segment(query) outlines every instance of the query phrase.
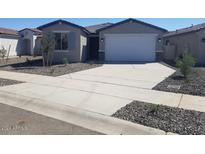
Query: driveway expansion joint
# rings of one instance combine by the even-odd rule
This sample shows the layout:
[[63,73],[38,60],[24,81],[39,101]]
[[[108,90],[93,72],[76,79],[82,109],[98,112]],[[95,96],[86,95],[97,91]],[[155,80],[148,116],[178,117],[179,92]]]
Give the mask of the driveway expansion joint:
[[179,105],[178,103],[177,108],[179,108],[181,104],[184,93],[183,95],[182,93],[179,101]]
[[[101,83],[104,84],[117,86],[126,87],[134,88],[148,90],[152,90],[150,88],[146,88],[134,86],[125,85],[113,83],[104,82],[98,81],[93,81],[82,79],[78,79],[74,78],[71,80],[76,80],[88,82],[94,83],[93,82],[97,83]],[[153,83],[154,83],[154,82],[153,81]]]

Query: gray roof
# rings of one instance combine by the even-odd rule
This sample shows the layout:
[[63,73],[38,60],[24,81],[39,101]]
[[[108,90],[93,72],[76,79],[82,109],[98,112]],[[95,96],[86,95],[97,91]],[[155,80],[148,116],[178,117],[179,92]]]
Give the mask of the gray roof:
[[10,29],[6,28],[0,28],[0,34],[11,35],[15,36],[19,36],[19,34],[17,30]]
[[103,24],[99,24],[85,27],[90,33],[96,33],[97,31],[98,30],[102,28],[104,28],[112,25],[114,23],[101,23]]
[[58,23],[62,23],[72,26],[79,28],[86,33],[89,34],[89,31],[85,28],[76,24],[69,22],[65,20],[60,20],[62,19],[58,20],[45,24],[41,26],[37,27],[37,29],[41,30],[45,28]]
[[35,33],[33,34],[35,35],[42,35],[42,31],[38,29],[34,28],[26,28],[19,31],[20,32],[25,30],[29,30]]
[[171,31],[163,35],[163,37],[167,37],[183,34],[193,32],[199,31],[205,28],[205,23],[201,23],[203,24],[194,25],[186,28],[175,30],[177,31]]
[[118,22],[109,26],[107,26],[103,28],[97,30],[97,32],[99,32],[103,30],[108,29],[121,24],[129,22],[133,22],[143,24],[150,27],[160,30],[164,32],[167,32],[167,30],[163,28],[157,26],[147,23],[144,22],[136,19],[130,18],[125,20],[124,20],[120,22]]

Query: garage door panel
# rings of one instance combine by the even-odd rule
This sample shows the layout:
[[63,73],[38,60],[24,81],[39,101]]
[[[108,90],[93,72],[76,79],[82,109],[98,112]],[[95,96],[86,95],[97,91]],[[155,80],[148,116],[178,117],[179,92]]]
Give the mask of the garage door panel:
[[140,35],[128,36],[124,35],[126,36],[106,36],[105,51],[105,57],[106,61],[154,61],[155,59],[155,51],[156,35]]

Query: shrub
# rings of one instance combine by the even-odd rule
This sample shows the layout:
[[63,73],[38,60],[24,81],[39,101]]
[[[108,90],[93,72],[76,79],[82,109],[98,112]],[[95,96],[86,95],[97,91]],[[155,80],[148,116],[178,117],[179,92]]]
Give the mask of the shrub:
[[150,113],[154,114],[158,112],[160,108],[160,105],[158,104],[153,104],[150,109],[149,113]]
[[53,74],[55,71],[55,69],[53,68],[50,69],[50,74]]
[[3,45],[0,50],[0,56],[3,60],[4,59],[7,53],[7,51]]
[[63,58],[63,62],[66,67],[68,63],[68,59],[67,58]]
[[178,58],[176,62],[176,66],[179,68],[181,73],[182,73],[185,78],[187,78],[187,77],[191,72],[192,67],[195,65],[195,60],[191,54],[189,53],[184,54],[181,58]]

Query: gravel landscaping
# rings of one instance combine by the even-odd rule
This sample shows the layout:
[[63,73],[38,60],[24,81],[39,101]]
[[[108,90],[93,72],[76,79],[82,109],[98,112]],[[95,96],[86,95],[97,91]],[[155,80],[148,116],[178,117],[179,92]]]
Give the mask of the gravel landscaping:
[[205,68],[193,68],[192,73],[188,76],[188,80],[184,79],[182,75],[178,70],[173,74],[157,85],[153,88],[155,90],[171,92],[179,93],[188,94],[192,95],[205,96]]
[[41,75],[54,76],[58,76],[75,72],[89,69],[102,66],[102,64],[95,62],[92,61],[84,63],[70,63],[66,65],[64,64],[55,64],[50,67],[43,67],[42,64],[42,58],[35,58],[29,57],[31,58],[28,58],[21,60],[23,58],[19,58],[19,60],[15,60],[13,63],[11,59],[10,62],[6,64],[5,63],[1,64],[0,65],[0,70],[11,71],[26,73],[37,74]]
[[190,110],[186,110],[178,108],[171,107],[160,105],[156,105],[142,102],[134,101],[133,102],[129,104],[122,108],[112,115],[114,117],[130,121],[136,123],[155,128],[163,130],[166,132],[170,132],[179,134],[184,135],[205,135],[205,113]]
[[3,87],[4,86],[16,84],[23,83],[23,82],[12,80],[0,78],[0,87]]

